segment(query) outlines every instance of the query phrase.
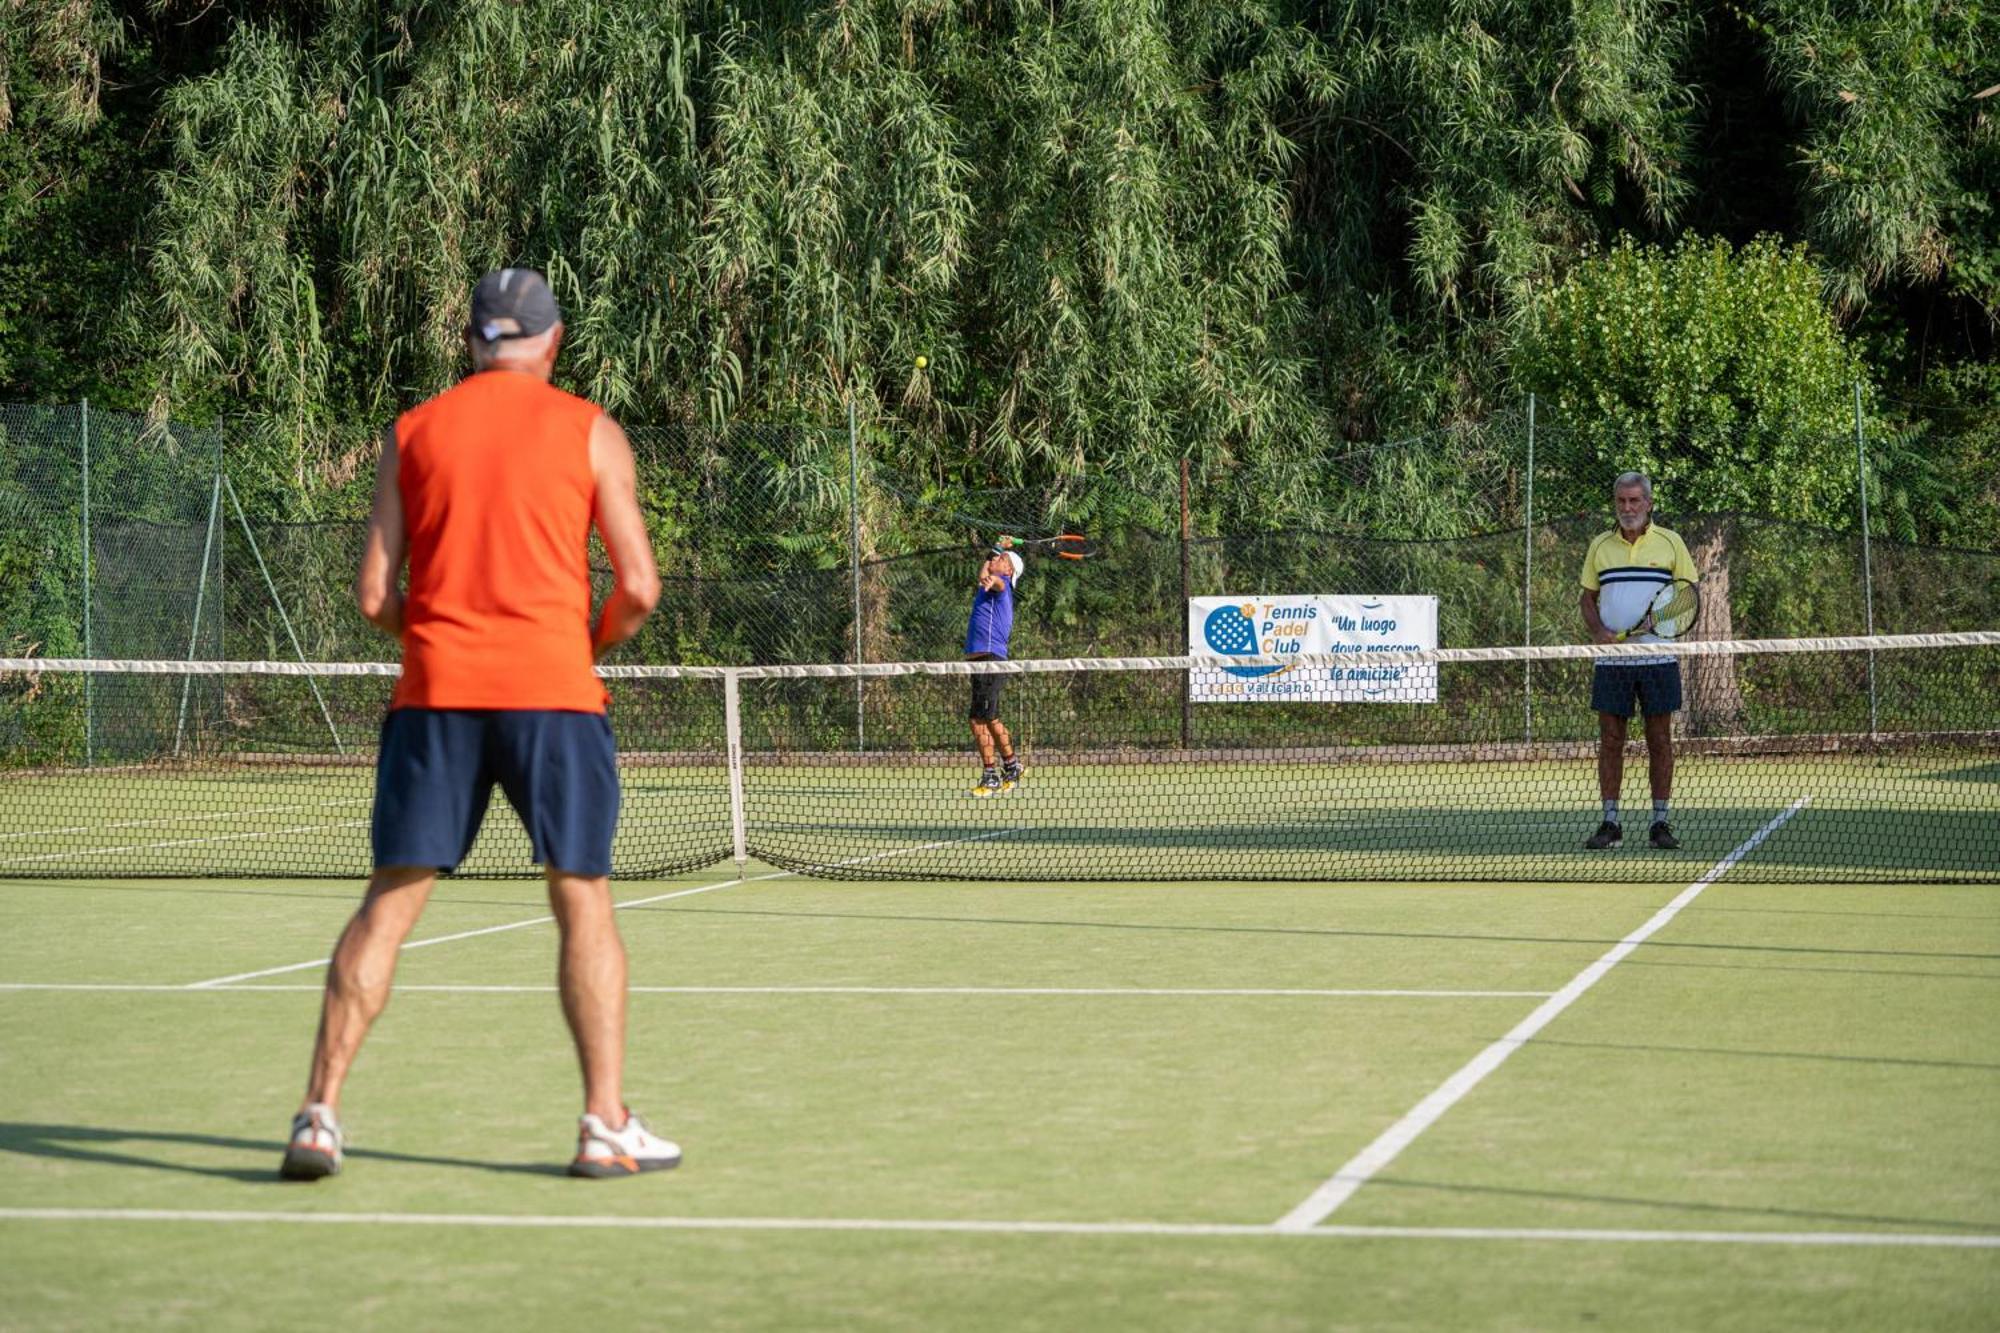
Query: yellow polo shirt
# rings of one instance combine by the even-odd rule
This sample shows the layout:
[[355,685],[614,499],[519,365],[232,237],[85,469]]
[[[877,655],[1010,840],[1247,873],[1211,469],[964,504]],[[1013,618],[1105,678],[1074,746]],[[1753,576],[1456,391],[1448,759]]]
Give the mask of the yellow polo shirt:
[[1626,541],[1622,529],[1615,528],[1596,537],[1588,548],[1580,579],[1583,589],[1600,590],[1604,574],[1616,570],[1639,568],[1667,571],[1668,580],[1680,579],[1697,582],[1697,572],[1683,540],[1676,532],[1652,523],[1635,541]]
[[[1580,576],[1581,588],[1599,593],[1599,617],[1607,627],[1620,632],[1638,624],[1659,591],[1674,580],[1698,581],[1696,568],[1679,534],[1653,523],[1634,540],[1627,540],[1619,527],[1596,537],[1588,548]],[[1639,635],[1634,642],[1658,641],[1651,635]]]

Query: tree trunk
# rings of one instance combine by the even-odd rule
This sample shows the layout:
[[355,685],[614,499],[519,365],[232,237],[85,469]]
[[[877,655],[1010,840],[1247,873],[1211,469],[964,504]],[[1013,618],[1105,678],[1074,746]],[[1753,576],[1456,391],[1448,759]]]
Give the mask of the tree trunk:
[[[1686,691],[1683,726],[1688,735],[1725,735],[1740,731],[1745,705],[1733,655],[1689,657],[1683,662]],[[1730,589],[1729,550],[1734,518],[1724,516],[1694,520],[1686,535],[1698,575],[1701,594],[1701,616],[1690,637],[1699,640],[1726,640],[1733,637]]]

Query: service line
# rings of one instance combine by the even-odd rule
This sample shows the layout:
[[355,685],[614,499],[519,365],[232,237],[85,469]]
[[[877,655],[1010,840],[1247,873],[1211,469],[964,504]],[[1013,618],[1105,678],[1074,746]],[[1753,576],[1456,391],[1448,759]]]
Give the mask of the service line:
[[488,1228],[754,1232],[880,1232],[899,1233],[1275,1239],[1294,1243],[1310,1239],[1472,1242],[1885,1247],[2000,1250],[2000,1234],[1974,1233],[1739,1231],[1330,1225],[1302,1230],[1282,1230],[1270,1224],[1183,1223],[893,1218],[582,1215],[79,1208],[0,1208],[0,1222],[66,1223],[101,1222],[271,1226],[278,1224]]
[[[1404,998],[1427,999],[1497,998],[1544,998],[1552,992],[1514,990],[1307,988],[965,986],[808,985],[768,986],[630,985],[628,993],[661,995],[770,996],[802,995],[835,996],[1094,997]],[[320,984],[206,984],[196,988],[180,983],[86,983],[0,982],[0,992],[60,992],[273,993],[321,992]],[[396,986],[396,994],[556,994],[559,988],[550,985],[411,984]]]
[[[806,874],[816,870],[849,868],[916,853],[998,838],[1021,830],[1011,827],[968,837],[897,849],[848,860],[811,866],[796,870],[782,870],[648,896],[614,904],[618,911],[739,886]],[[545,914],[533,918],[408,942],[400,947],[405,951],[553,923],[555,917]],[[223,988],[245,981],[326,966],[332,959],[323,958],[188,983],[184,988],[192,990]]]

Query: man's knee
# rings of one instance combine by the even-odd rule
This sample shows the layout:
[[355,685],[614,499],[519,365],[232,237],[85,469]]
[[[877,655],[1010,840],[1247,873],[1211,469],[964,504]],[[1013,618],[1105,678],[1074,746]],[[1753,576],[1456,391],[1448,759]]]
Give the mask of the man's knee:
[[356,914],[374,923],[409,925],[415,921],[423,909],[437,872],[431,867],[390,866],[375,868]]
[[371,898],[387,895],[402,890],[422,887],[435,878],[438,873],[435,867],[410,865],[389,865],[374,867],[367,888],[367,895]]
[[549,899],[559,927],[564,928],[577,921],[611,917],[613,910],[608,877],[575,875],[551,868],[547,873]]

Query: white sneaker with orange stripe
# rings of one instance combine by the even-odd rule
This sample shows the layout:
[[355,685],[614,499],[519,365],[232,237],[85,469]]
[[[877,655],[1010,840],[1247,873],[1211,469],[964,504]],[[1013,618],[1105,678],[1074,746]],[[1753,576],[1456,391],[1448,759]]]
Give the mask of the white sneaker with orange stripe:
[[653,1134],[639,1117],[627,1108],[624,1126],[614,1131],[595,1115],[587,1113],[580,1118],[578,1150],[568,1172],[573,1176],[592,1178],[613,1178],[676,1167],[681,1161],[681,1150],[678,1145]]
[[313,1181],[338,1173],[343,1159],[343,1134],[333,1109],[324,1103],[310,1103],[295,1116],[280,1173],[284,1179]]

